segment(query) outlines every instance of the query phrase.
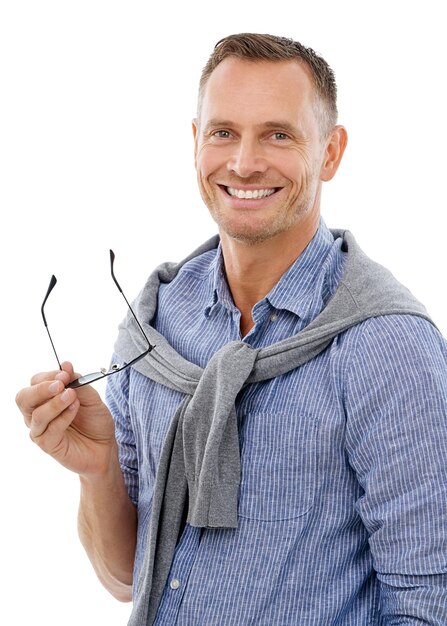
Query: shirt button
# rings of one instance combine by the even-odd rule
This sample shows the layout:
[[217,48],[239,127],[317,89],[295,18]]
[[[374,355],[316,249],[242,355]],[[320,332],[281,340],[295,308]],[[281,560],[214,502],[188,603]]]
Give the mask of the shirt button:
[[270,321],[275,322],[278,318],[278,317],[277,313],[272,313],[270,316]]
[[180,586],[180,582],[179,580],[174,578],[174,579],[171,580],[170,585],[171,589],[173,590],[177,590]]

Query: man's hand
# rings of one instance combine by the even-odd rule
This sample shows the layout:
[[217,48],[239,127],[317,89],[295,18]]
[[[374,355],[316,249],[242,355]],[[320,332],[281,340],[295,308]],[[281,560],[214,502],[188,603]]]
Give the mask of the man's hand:
[[113,418],[97,392],[87,385],[75,390],[64,387],[77,377],[70,363],[64,362],[61,370],[35,375],[31,381],[31,386],[23,389],[17,394],[16,401],[30,430],[30,437],[37,445],[64,466],[80,475],[81,495],[78,523],[80,539],[101,582],[120,601],[130,601],[131,597],[137,523],[136,510],[128,495],[118,460],[118,447],[115,440]]
[[30,436],[33,442],[67,468],[83,476],[92,478],[102,476],[109,468],[111,454],[115,447],[114,426],[112,416],[96,391],[88,385],[74,390],[64,386],[76,378],[71,363],[64,362],[61,370],[35,375],[31,381],[31,386],[23,389],[16,395],[16,401],[30,430]]

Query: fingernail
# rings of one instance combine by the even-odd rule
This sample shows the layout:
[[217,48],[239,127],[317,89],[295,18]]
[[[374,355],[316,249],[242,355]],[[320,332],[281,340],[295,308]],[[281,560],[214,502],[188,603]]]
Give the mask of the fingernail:
[[61,398],[61,400],[64,402],[66,402],[70,400],[71,398],[71,394],[69,389],[67,389],[62,393]]
[[50,393],[56,393],[60,391],[61,389],[61,385],[60,381],[54,381],[49,385],[48,389]]

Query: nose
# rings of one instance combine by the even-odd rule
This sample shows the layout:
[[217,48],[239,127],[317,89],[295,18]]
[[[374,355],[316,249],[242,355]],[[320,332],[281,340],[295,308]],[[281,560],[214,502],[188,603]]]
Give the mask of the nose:
[[262,148],[255,139],[247,138],[243,138],[235,145],[231,157],[228,159],[227,166],[228,171],[235,174],[241,178],[247,178],[257,173],[262,173],[266,171],[267,167],[267,163],[263,155]]

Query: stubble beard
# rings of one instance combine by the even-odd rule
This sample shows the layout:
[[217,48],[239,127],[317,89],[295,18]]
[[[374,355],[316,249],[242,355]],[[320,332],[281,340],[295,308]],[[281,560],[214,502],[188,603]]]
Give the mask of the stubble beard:
[[266,241],[290,229],[307,216],[314,206],[316,198],[318,183],[318,179],[314,174],[298,195],[298,196],[285,213],[280,208],[276,213],[269,221],[265,221],[256,228],[254,226],[249,212],[244,222],[239,221],[237,225],[225,215],[225,210],[222,210],[216,202],[210,196],[203,198],[210,212],[211,216],[219,227],[219,231],[224,232],[231,238],[247,245],[255,245]]

